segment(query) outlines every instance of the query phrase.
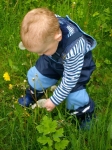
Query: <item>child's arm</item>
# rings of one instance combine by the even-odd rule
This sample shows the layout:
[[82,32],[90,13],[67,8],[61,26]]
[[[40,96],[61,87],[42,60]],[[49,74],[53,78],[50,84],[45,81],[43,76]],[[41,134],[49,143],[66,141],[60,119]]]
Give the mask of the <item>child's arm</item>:
[[60,104],[65,98],[66,100],[66,98],[72,89],[74,87],[75,87],[76,84],[80,76],[83,64],[84,59],[84,55],[82,53],[78,53],[80,54],[74,56],[74,57],[69,59],[68,64],[71,59],[72,61],[72,63],[69,67],[67,64],[63,67],[66,67],[63,69],[65,69],[64,71],[64,75],[61,82],[58,86],[53,93],[53,95],[48,99],[47,100],[45,104],[45,108],[49,111],[52,111],[55,107],[55,106]]
[[84,41],[82,37],[77,44],[73,47],[72,51],[69,52],[65,61],[64,66],[64,70],[62,80],[60,84],[58,86],[53,93],[53,95],[48,99],[48,103],[47,101],[45,107],[47,108],[45,109],[50,109],[51,112],[55,107],[57,105],[58,105],[68,96],[72,89],[77,83],[79,79],[83,65],[84,61],[84,52],[86,47],[85,44],[85,39]]
[[64,66],[64,70],[62,79],[60,83],[53,93],[53,94],[50,98],[52,102],[56,105],[59,105],[69,94],[73,88],[74,88],[78,81],[80,76],[83,65],[84,59],[84,55],[82,53],[78,53],[80,54],[76,54],[73,58],[72,56],[69,60],[68,59],[65,65]]

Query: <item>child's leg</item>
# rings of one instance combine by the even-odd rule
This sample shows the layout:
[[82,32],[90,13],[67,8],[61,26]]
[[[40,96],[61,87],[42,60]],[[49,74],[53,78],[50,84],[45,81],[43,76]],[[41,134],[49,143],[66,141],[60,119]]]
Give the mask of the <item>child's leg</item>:
[[67,98],[67,107],[66,105],[67,109],[71,110],[75,110],[88,104],[89,102],[89,97],[87,91],[86,93],[86,89],[83,89],[76,91],[69,94]]
[[[27,72],[27,77],[30,88],[26,90],[26,95],[23,97],[19,98],[18,102],[19,102],[20,105],[25,106],[29,106],[31,104],[35,103],[36,100],[40,99],[43,94],[44,94],[43,90],[45,90],[49,87],[55,84],[56,84],[56,83],[61,76],[63,72],[63,66],[59,64],[57,64],[46,56],[41,56],[37,61],[35,66],[29,69],[28,74]],[[57,67],[56,69],[54,68]]]
[[70,94],[68,95],[67,100],[67,104],[66,106],[69,111],[71,115],[75,115],[78,119],[85,120],[89,120],[85,118],[91,118],[94,111],[94,103],[88,95],[88,93],[86,91],[86,84],[89,82],[90,78],[91,75],[95,68],[95,64],[92,58],[92,54],[91,51],[87,53],[84,58],[84,63],[81,73],[80,77],[77,84],[76,85],[72,90]]
[[38,91],[42,91],[43,89],[47,89],[47,88],[52,86],[52,85],[56,84],[57,80],[58,79],[53,79],[45,76],[40,73],[35,66],[31,68],[30,68],[27,75],[29,85],[34,89]]
[[94,110],[94,105],[95,107],[94,103],[88,95],[88,92],[87,94],[86,89],[84,89],[77,91],[69,94],[69,96],[67,98],[66,107],[70,114],[70,115],[74,116],[73,115],[77,117],[77,119],[83,121],[83,122],[86,121],[90,120],[92,117]]
[[29,106],[31,104],[35,103],[35,101],[39,99],[39,97],[40,99],[43,94],[44,96],[44,90],[53,85],[56,84],[57,80],[55,79],[49,78],[43,75],[39,72],[35,66],[31,68],[30,68],[27,75],[28,82],[30,86],[30,87],[31,88],[26,90],[26,95],[23,97],[22,97],[18,100],[21,105],[24,106]]

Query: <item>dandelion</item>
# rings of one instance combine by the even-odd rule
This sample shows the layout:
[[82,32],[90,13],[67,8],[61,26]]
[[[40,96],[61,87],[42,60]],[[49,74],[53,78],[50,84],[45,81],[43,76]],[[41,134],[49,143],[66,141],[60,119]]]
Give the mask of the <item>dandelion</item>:
[[72,8],[74,8],[76,4],[76,2],[73,2],[72,4]]
[[9,84],[9,88],[10,90],[14,87],[13,86],[12,84]]
[[23,44],[22,41],[21,41],[18,46],[21,50],[25,50],[26,49]]
[[73,2],[73,5],[77,4],[75,3],[77,2]]
[[25,83],[28,81],[24,80],[24,84]]
[[9,72],[5,72],[3,76],[4,80],[6,81],[10,81],[10,77],[8,73]]

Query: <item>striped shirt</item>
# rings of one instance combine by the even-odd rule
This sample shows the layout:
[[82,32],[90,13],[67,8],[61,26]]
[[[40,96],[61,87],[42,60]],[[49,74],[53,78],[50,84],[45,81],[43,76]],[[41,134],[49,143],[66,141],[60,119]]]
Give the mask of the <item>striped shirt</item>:
[[[81,74],[81,72],[83,65],[84,61],[84,57],[85,53],[86,53],[91,50],[91,46],[85,39],[84,40],[82,36],[77,42],[74,46],[73,44],[73,46],[68,53],[67,52],[66,59],[64,61],[64,70],[62,79],[60,83],[56,89],[53,93],[53,94],[50,98],[52,102],[56,105],[58,105],[68,96],[72,89],[73,88],[74,88],[78,81]],[[70,36],[75,33],[74,32],[73,29],[69,26],[67,26],[68,32],[69,30],[69,35],[67,36]]]

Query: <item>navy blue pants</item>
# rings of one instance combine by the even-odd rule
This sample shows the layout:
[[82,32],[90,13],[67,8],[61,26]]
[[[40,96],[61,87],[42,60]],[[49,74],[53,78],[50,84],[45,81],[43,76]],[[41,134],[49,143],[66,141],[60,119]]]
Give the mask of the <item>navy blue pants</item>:
[[[64,69],[63,64],[59,63],[58,63],[47,56],[43,55],[37,60],[37,61],[35,66],[29,69],[27,76],[28,77],[28,81],[31,87],[39,91],[41,91],[43,88],[46,89],[51,86],[57,83],[58,80],[62,77],[63,77],[63,73]],[[90,79],[90,77],[95,68],[95,64],[92,58],[92,54],[91,51],[87,53],[84,58],[84,64],[81,73],[81,75],[76,85],[72,90],[68,96],[66,101],[66,105],[67,109],[72,110],[76,110],[83,107],[87,106],[90,102],[91,101],[92,101],[88,95],[87,91],[86,90],[86,85]],[[95,106],[91,106],[90,111],[93,111],[94,107]]]

